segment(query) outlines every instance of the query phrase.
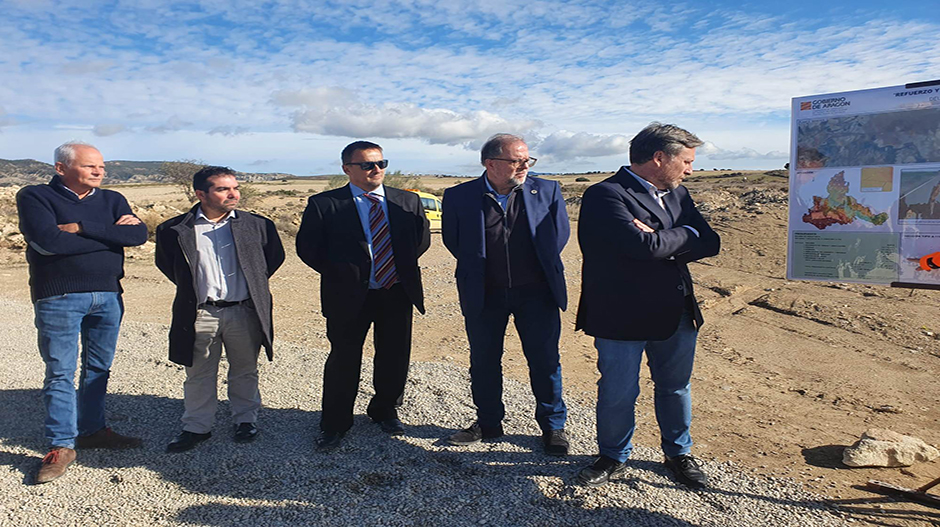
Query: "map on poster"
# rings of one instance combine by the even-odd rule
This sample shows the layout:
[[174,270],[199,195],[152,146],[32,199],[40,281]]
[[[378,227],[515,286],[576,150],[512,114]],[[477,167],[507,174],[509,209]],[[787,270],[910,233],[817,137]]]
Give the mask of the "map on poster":
[[787,277],[791,279],[864,282],[911,287],[940,288],[940,81],[930,83],[794,98],[792,108],[788,253]]

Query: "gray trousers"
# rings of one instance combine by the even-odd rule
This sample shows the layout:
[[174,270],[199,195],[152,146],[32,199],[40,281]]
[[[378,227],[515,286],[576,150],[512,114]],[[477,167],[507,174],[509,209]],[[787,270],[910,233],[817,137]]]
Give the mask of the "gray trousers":
[[249,302],[229,307],[202,306],[198,310],[194,326],[195,336],[193,366],[185,368],[183,429],[195,433],[209,433],[212,428],[218,403],[217,386],[218,369],[223,347],[229,364],[228,379],[228,393],[233,421],[237,424],[256,421],[261,402],[258,384],[258,356],[262,343],[262,330],[253,306]]

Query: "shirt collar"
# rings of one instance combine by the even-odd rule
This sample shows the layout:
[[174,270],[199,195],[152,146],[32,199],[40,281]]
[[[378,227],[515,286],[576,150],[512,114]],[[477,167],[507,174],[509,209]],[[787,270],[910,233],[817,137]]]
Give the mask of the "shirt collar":
[[200,204],[197,210],[196,220],[204,220],[211,223],[221,223],[230,219],[236,217],[236,211],[234,210],[231,211],[217,222],[212,222],[204,213]]
[[524,183],[516,186],[511,189],[507,194],[503,195],[499,194],[492,186],[489,181],[485,171],[483,177],[483,178],[487,188],[489,192],[491,192],[496,195],[503,196],[507,196],[524,185]]
[[637,180],[642,185],[646,188],[649,193],[655,196],[664,196],[670,192],[670,190],[662,190],[658,189],[655,185],[650,182],[632,171],[628,167],[623,167],[624,171],[625,170]]
[[[62,187],[80,199],[83,199],[79,194],[64,184],[62,184]],[[92,197],[90,196],[94,195],[97,190],[97,188],[92,188],[90,192],[85,196],[85,198]]]
[[372,191],[367,191],[362,189],[354,184],[350,183],[349,186],[351,190],[353,198],[356,198],[365,194],[370,193],[376,195],[381,196],[384,201],[385,198],[384,184],[379,186],[378,188]]

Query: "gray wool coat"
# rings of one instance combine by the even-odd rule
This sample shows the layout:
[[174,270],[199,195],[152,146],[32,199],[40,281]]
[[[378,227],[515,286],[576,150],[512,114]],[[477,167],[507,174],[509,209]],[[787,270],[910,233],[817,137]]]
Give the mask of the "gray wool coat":
[[[194,283],[195,265],[197,254],[194,224],[199,205],[197,204],[187,213],[170,219],[159,225],[156,231],[156,265],[164,275],[176,285],[176,294],[172,309],[172,320],[169,339],[169,358],[172,362],[186,366],[192,366],[195,337],[194,325],[198,308]],[[265,217],[244,211],[237,210],[231,226],[239,262],[247,283],[250,297],[255,307],[263,333],[263,345],[269,360],[273,360],[273,336],[272,303],[268,280],[284,261],[285,253],[274,223]]]

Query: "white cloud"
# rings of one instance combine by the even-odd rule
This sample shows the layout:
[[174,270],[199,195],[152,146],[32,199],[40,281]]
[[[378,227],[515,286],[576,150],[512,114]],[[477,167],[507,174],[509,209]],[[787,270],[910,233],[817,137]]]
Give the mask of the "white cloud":
[[697,153],[711,160],[738,160],[742,159],[761,160],[783,160],[789,158],[789,154],[781,151],[771,151],[763,153],[757,151],[751,148],[743,148],[736,150],[725,150],[706,140],[703,145],[697,149]]
[[97,61],[82,61],[66,62],[60,66],[60,72],[66,75],[70,75],[77,76],[89,74],[98,74],[106,71],[113,66],[112,61],[102,60]]
[[10,126],[16,124],[16,120],[12,116],[8,116],[4,108],[0,105],[0,129],[6,126]]
[[602,157],[627,153],[629,149],[630,138],[626,136],[617,134],[611,135],[600,135],[583,132],[574,133],[569,131],[562,130],[553,133],[537,144],[538,154],[559,160],[563,160],[592,157]]
[[126,130],[126,126],[122,124],[99,124],[94,126],[92,130],[95,135],[101,137],[111,136]]
[[431,144],[472,145],[496,133],[507,133],[522,134],[542,126],[538,120],[510,120],[488,111],[471,111],[461,113],[446,109],[430,109],[407,103],[388,103],[377,105],[360,102],[351,92],[338,88],[314,88],[294,92],[282,91],[275,94],[275,100],[284,105],[305,107],[292,115],[293,130],[300,132],[356,138],[374,137],[379,138],[420,138]]
[[357,96],[351,91],[341,87],[317,87],[313,88],[305,88],[298,90],[278,90],[272,94],[272,100],[276,105],[290,107],[298,107],[307,106],[320,107],[345,106],[357,103]]
[[185,121],[176,115],[173,115],[167,119],[164,123],[156,126],[150,126],[146,128],[147,131],[155,133],[163,133],[181,130],[193,124],[192,122]]
[[206,132],[210,135],[215,135],[232,136],[246,134],[250,132],[249,128],[240,126],[234,126],[225,125],[221,126],[218,126]]

